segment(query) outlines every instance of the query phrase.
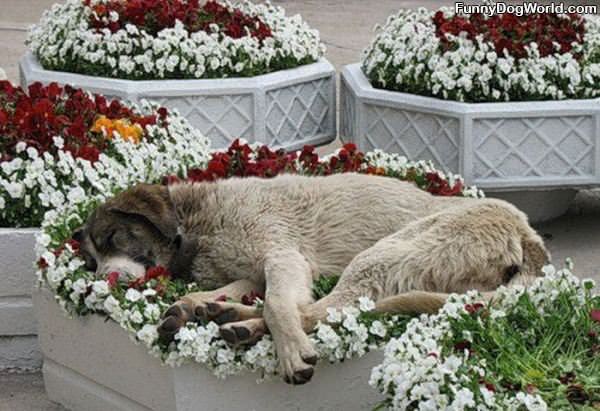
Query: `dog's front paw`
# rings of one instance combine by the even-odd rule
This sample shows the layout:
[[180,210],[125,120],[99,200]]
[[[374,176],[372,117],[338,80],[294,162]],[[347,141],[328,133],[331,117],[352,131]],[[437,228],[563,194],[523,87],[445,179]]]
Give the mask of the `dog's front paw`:
[[267,331],[266,325],[263,318],[256,318],[243,321],[224,324],[220,328],[220,335],[228,344],[233,346],[248,345],[256,343]]
[[314,373],[314,368],[319,356],[306,336],[305,341],[286,342],[280,351],[278,348],[280,363],[280,371],[285,382],[289,384],[299,385],[304,384],[310,381]]
[[197,320],[193,309],[188,303],[178,302],[173,305],[163,314],[163,318],[159,324],[157,329],[160,339],[166,342],[172,341],[176,333],[188,322]]
[[196,305],[194,312],[197,317],[207,322],[212,321],[220,325],[245,320],[262,317],[262,311],[258,308],[254,306],[249,306],[238,303],[215,301]]

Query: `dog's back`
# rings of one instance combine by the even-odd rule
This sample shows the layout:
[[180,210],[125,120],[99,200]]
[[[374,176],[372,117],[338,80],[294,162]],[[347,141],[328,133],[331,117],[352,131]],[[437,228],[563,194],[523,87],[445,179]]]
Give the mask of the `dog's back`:
[[309,262],[315,275],[339,274],[357,253],[369,247],[382,238],[401,229],[411,222],[437,211],[450,201],[459,202],[465,200],[435,197],[411,184],[394,178],[349,173],[323,177],[310,177],[295,175],[286,175],[271,179],[248,178],[227,180],[216,183],[174,186],[170,191],[176,205],[191,195],[197,199],[191,202],[195,210],[187,209],[186,215],[182,215],[184,228],[191,235],[202,235],[201,230],[210,231],[212,245],[206,244],[206,249],[219,250],[219,255],[212,254],[211,269],[238,274],[233,277],[240,277],[248,270],[261,272],[262,253],[273,247],[291,246],[298,249]]

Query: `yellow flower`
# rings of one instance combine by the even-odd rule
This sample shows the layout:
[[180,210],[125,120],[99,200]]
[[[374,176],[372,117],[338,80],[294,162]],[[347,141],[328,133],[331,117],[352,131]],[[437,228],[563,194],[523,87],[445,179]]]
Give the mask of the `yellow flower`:
[[107,118],[107,117],[103,115],[98,117],[91,129],[92,132],[103,133],[111,138],[114,130],[113,121]]
[[143,128],[138,123],[132,124],[128,120],[124,119],[111,120],[104,116],[99,116],[91,129],[92,132],[103,133],[109,140],[113,138],[116,132],[123,140],[132,142],[136,144],[140,142],[144,132]]
[[115,130],[123,140],[129,141],[137,144],[140,142],[143,132],[143,130],[139,124],[130,124],[122,120],[117,120],[114,122]]

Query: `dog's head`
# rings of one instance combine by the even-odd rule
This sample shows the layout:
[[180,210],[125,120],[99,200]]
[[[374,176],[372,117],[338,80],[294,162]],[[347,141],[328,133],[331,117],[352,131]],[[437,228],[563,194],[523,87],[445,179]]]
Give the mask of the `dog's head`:
[[86,263],[86,268],[99,274],[104,274],[114,271],[133,277],[142,277],[149,266],[160,265],[167,266],[180,241],[177,231],[177,219],[169,195],[167,186],[140,184],[110,199],[95,210],[84,225],[74,233],[73,238],[80,242],[80,252]]

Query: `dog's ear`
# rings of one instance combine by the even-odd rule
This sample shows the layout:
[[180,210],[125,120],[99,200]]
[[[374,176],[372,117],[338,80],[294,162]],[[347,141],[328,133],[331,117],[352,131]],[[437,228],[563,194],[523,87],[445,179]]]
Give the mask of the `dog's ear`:
[[176,238],[178,225],[174,209],[166,186],[145,184],[140,184],[126,191],[115,197],[108,203],[108,211],[110,212],[140,219],[151,225],[163,236],[170,241]]

